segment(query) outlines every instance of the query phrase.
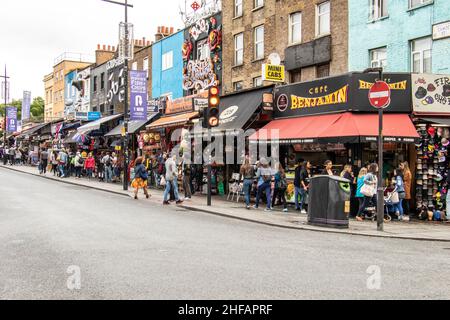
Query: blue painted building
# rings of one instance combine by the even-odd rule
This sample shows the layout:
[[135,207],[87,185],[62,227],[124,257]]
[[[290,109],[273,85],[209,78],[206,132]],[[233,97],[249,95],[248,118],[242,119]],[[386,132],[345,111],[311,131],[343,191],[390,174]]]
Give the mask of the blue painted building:
[[182,30],[154,43],[152,47],[152,97],[154,99],[165,96],[171,99],[175,99],[183,97],[184,94],[182,85],[183,77],[183,67],[182,48],[184,40],[184,31]]
[[[446,74],[450,73],[450,23],[445,24],[450,20],[450,0],[349,0],[349,71],[360,71],[370,67],[384,66],[387,72],[406,72]],[[433,24],[435,32],[433,36]]]

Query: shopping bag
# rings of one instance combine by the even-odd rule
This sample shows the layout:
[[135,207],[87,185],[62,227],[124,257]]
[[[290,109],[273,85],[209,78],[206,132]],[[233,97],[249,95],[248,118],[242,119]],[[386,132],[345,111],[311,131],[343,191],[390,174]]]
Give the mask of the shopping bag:
[[373,186],[366,184],[364,184],[361,188],[361,194],[362,194],[367,197],[373,197],[375,193],[374,188]]
[[165,178],[163,177],[165,176],[161,176],[160,185],[160,186],[164,186],[162,187],[166,186],[167,183]]

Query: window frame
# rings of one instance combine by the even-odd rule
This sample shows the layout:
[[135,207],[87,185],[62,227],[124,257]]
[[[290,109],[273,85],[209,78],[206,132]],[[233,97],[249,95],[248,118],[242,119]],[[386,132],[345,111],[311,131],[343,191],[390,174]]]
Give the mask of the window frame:
[[418,8],[425,5],[430,4],[434,2],[434,0],[419,0],[420,2],[420,3],[413,6],[412,4],[413,0],[408,0],[408,7],[409,9],[413,9]]
[[[234,36],[234,65],[237,66],[243,65],[244,61],[244,33],[242,32],[235,35]],[[237,47],[238,41],[238,37],[242,37],[242,46],[240,49]],[[241,52],[241,60],[242,61],[238,62],[238,53]]]
[[[289,36],[288,43],[289,45],[293,45],[297,44],[302,43],[302,12],[300,11],[296,11],[298,12],[293,12],[289,14],[288,29],[288,38]],[[293,27],[297,25],[298,23],[300,26],[300,37],[299,41],[293,41]],[[293,16],[298,14],[300,16],[300,20],[299,22],[294,24],[292,21],[293,21]]]
[[[264,24],[257,26],[253,29],[254,53],[254,60],[260,60],[264,59],[265,55],[265,31]],[[258,40],[260,41],[257,40],[258,30],[260,30],[262,27],[262,39]],[[261,49],[262,53],[258,51],[258,46],[261,45],[262,43],[262,47]],[[258,53],[260,54],[258,57]]]
[[[162,71],[164,71],[169,70],[173,68],[173,50],[167,52],[162,55],[162,63],[161,67]],[[170,61],[170,65],[169,67],[169,63]],[[170,56],[170,60],[169,58]]]
[[[315,32],[316,38],[326,36],[331,34],[331,1],[328,0],[318,4],[316,4],[316,12],[315,16],[316,24]],[[328,14],[328,24],[329,28],[328,32],[324,33],[320,32],[320,17],[326,14]],[[329,8],[328,12],[320,14],[320,7],[325,5],[328,4]]]
[[[264,0],[254,0],[253,4],[253,8],[255,9],[262,8],[264,5]],[[257,3],[260,2],[262,3],[258,5]]]
[[[388,0],[369,0],[369,19],[370,21],[374,21],[388,17],[389,15],[387,7],[388,7]],[[382,8],[380,10],[380,6],[377,6],[381,3],[382,4]],[[376,7],[374,3],[378,3]]]
[[[410,57],[411,65],[410,63],[411,72],[414,73],[432,73],[432,58],[433,41],[431,36],[430,36],[419,38],[410,40]],[[420,41],[421,40],[428,40],[430,45],[429,49],[423,50],[414,50],[414,44],[416,41]],[[430,68],[431,70],[425,71],[424,68],[424,60],[425,52],[429,52],[430,54],[430,64],[431,64]],[[419,54],[419,71],[415,71],[414,68],[414,58],[413,58],[415,54]]]
[[[233,82],[233,90],[234,92],[238,92],[243,90],[244,84],[242,80],[238,81]],[[241,86],[241,88],[239,89],[236,88],[239,83]]]
[[[238,18],[243,16],[243,0],[234,0],[234,18]],[[240,8],[240,12],[238,12],[238,8]]]
[[[387,48],[385,45],[384,47],[380,47],[371,49],[369,51],[369,66],[370,68],[383,67],[384,69],[387,68]],[[377,56],[377,59],[373,59],[373,53],[377,52],[377,54],[384,49],[385,57],[385,59],[379,59]],[[375,64],[374,66],[374,62],[377,62],[376,66]],[[384,60],[385,64],[383,66],[383,62]]]

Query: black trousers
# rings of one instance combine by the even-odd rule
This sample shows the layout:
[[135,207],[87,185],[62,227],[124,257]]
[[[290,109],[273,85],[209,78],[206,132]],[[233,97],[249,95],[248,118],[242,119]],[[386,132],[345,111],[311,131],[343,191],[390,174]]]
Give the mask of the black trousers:
[[275,188],[274,190],[274,194],[272,200],[272,207],[275,207],[276,200],[279,199],[281,203],[284,207],[285,210],[287,207],[286,194],[285,196],[286,190],[286,188]]
[[41,160],[41,172],[45,174],[47,171],[48,160]]

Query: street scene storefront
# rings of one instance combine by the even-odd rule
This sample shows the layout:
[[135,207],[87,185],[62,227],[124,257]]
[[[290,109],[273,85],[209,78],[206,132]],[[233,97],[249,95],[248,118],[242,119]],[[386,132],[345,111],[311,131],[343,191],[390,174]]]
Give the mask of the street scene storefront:
[[[296,164],[309,160],[313,166],[312,174],[320,174],[326,160],[332,161],[334,174],[338,175],[342,172],[344,165],[351,164],[356,176],[359,169],[377,161],[378,117],[374,108],[370,106],[368,99],[368,91],[376,80],[376,75],[357,73],[349,74],[308,82],[279,87],[275,88],[275,96],[273,120],[250,138],[251,142],[260,144],[265,141],[269,144],[278,143],[280,150],[280,160],[290,179],[287,200],[293,202],[293,180]],[[389,84],[392,93],[390,106],[385,110],[384,121],[384,135],[385,163],[383,177],[387,180],[392,177],[394,168],[401,162],[410,161],[414,154],[414,143],[420,138],[411,119],[411,74],[385,74],[385,81]]]

